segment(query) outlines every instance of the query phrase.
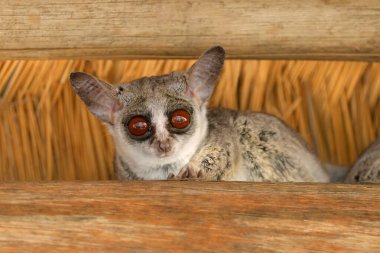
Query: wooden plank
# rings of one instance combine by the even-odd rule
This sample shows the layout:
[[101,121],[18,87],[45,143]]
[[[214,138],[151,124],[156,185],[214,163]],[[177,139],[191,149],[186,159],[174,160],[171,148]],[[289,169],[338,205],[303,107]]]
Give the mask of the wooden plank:
[[0,0],[0,59],[34,59],[71,58],[121,58],[196,57],[212,45],[219,44],[225,47],[230,58],[290,58],[356,60],[380,60],[380,0],[309,0],[270,0],[214,1],[210,0],[188,1],[167,0],[161,1],[99,0],[93,1],[71,0]]
[[135,252],[252,252],[258,250],[264,252],[380,252],[380,185],[299,184],[274,184],[252,183],[169,181],[164,182],[134,181],[136,182],[88,182],[4,183],[0,185],[0,252],[65,252],[69,251],[104,252],[110,251]]

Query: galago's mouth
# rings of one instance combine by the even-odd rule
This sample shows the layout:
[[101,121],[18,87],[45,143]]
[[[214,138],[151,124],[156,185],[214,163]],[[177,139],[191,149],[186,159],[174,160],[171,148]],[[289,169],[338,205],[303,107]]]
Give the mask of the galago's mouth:
[[173,152],[171,151],[167,152],[156,152],[156,156],[159,158],[165,158],[169,157],[173,155]]

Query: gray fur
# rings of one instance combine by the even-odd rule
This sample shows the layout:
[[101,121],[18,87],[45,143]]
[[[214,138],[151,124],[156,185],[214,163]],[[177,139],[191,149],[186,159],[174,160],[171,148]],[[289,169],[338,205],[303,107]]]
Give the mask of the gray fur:
[[325,163],[324,166],[330,177],[330,181],[333,182],[344,182],[345,179],[350,168],[347,166]]
[[209,132],[204,144],[190,162],[190,166],[195,167],[199,167],[205,172],[204,177],[209,180],[230,180],[272,182],[300,182],[304,181],[311,182],[328,182],[329,178],[321,166],[319,161],[308,149],[305,144],[296,133],[275,117],[267,114],[250,112],[240,113],[220,108],[210,110],[208,116],[209,122]]
[[[71,78],[74,88],[93,114],[106,123],[113,137],[116,149],[115,167],[117,178],[121,180],[137,180],[196,177],[205,180],[292,182],[328,182],[329,178],[317,159],[308,149],[300,137],[282,122],[273,116],[261,113],[245,112],[236,112],[222,108],[207,109],[207,104],[223,66],[224,50],[220,47],[214,47],[205,52],[187,72],[174,72],[167,75],[152,77],[145,77],[128,83],[112,86],[89,75],[82,73],[72,73]],[[137,138],[128,132],[127,124],[135,115],[141,115],[151,120],[149,134],[146,138]],[[170,113],[177,109],[185,109],[192,115],[189,126],[181,130],[173,128],[169,122]]]
[[345,182],[350,183],[355,183],[359,182],[368,183],[380,183],[380,138],[377,141],[367,148],[363,154],[359,158],[349,172],[346,177]]

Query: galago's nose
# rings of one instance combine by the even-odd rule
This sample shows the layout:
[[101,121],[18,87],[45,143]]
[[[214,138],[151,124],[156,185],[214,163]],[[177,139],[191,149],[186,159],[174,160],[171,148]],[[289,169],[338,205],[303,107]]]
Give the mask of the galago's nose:
[[163,141],[157,141],[157,147],[160,152],[166,153],[170,152],[172,148],[171,143],[169,140],[165,140]]

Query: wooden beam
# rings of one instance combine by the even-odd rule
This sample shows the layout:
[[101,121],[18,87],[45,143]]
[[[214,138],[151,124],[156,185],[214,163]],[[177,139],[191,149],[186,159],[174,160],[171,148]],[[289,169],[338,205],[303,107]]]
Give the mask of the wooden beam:
[[190,1],[167,0],[163,1],[98,0],[94,1],[72,0],[0,0],[0,59],[102,58],[147,58],[172,57],[176,58],[197,57],[207,48],[217,44],[224,46],[230,58],[281,58],[359,60],[380,60],[380,0],[308,0],[260,0],[256,1],[242,0],[214,1],[210,0]]
[[168,181],[164,182],[137,181],[133,182],[90,182],[4,183],[0,184],[0,252],[66,252],[70,251],[103,252],[111,251],[134,252],[247,252],[258,251],[272,252],[276,251],[289,252],[380,252],[380,185],[299,184],[274,184],[252,183]]

